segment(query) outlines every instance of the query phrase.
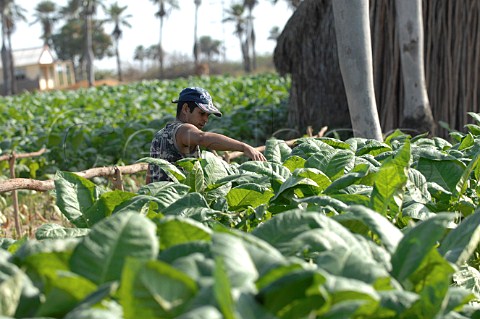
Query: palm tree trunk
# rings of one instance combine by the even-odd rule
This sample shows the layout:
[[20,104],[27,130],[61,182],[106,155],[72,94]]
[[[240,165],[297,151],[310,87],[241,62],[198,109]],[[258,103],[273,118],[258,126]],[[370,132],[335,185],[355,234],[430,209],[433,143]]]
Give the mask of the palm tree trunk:
[[355,136],[375,139],[381,141],[383,139],[376,105],[373,78],[373,71],[371,41],[369,15],[369,4],[368,0],[359,0],[355,1],[341,0],[333,0],[333,5],[340,69],[345,87],[352,125]]
[[11,39],[11,32],[8,32],[7,34],[8,42],[8,46],[9,62],[10,66],[9,66],[11,82],[11,88],[12,94],[15,94],[17,91],[17,87],[16,82],[14,61],[12,48]]
[[2,5],[1,12],[2,34],[2,41],[1,56],[2,60],[3,82],[3,91],[4,95],[12,95],[11,79],[10,62],[10,58],[8,47],[6,31],[6,19],[4,13],[3,2]]
[[199,5],[195,4],[196,5],[195,10],[194,30],[194,45],[193,50],[195,67],[199,66],[198,65],[199,54],[198,39],[197,31],[198,25],[198,13]]
[[404,103],[402,127],[414,128],[422,132],[427,131],[435,135],[435,122],[434,122],[427,93],[424,66],[424,39],[422,9],[422,4],[421,0],[397,0],[395,1],[397,27],[399,35],[399,40],[401,63],[404,88]]
[[255,70],[257,66],[256,57],[256,43],[255,32],[252,24],[251,42],[252,46],[252,64],[253,70]]
[[115,39],[115,49],[117,68],[118,75],[118,79],[121,83],[123,81],[123,77],[122,72],[120,55],[119,50],[119,38]]
[[249,8],[248,16],[247,31],[247,35],[246,39],[247,43],[247,49],[249,57],[250,57],[250,50],[252,51],[251,70],[255,70],[256,66],[255,55],[255,49],[253,44],[254,30],[253,23],[252,8]]
[[246,73],[250,73],[251,71],[251,63],[249,53],[249,47],[247,39],[246,38],[244,42],[241,37],[240,39],[241,47],[243,57],[244,65],[244,69]]
[[159,45],[159,49],[158,56],[159,54],[160,72],[160,79],[163,79],[164,75],[164,57],[162,43],[163,25],[163,17],[161,17],[160,20],[160,28]]
[[86,60],[87,78],[89,87],[94,86],[95,80],[94,70],[93,65],[94,56],[93,52],[92,33],[92,15],[89,8],[85,18],[86,39],[85,48]]

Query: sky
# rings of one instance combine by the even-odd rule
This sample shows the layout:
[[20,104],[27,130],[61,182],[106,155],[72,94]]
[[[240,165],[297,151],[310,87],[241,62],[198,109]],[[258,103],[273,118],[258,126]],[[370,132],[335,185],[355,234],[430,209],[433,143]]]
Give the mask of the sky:
[[[116,0],[119,6],[129,6],[124,13],[132,15],[128,20],[132,27],[123,27],[123,34],[119,45],[122,65],[138,65],[138,61],[134,61],[133,57],[135,48],[140,45],[147,47],[158,44],[160,35],[160,20],[154,16],[159,7],[150,0]],[[224,42],[226,49],[225,55],[227,60],[241,60],[239,39],[234,35],[234,23],[221,23],[224,16],[224,10],[233,3],[243,2],[240,0],[203,0],[198,12],[198,37],[206,35]],[[195,11],[194,0],[178,0],[181,9],[171,11],[163,26],[163,46],[168,55],[193,55],[193,30]],[[257,54],[272,53],[276,43],[268,38],[271,29],[277,25],[281,31],[293,12],[287,5],[287,1],[278,1],[276,5],[271,4],[271,0],[260,0],[253,12],[256,37],[256,48]],[[14,50],[41,46],[43,42],[40,38],[41,32],[41,27],[39,23],[32,25],[34,9],[41,0],[16,0],[16,4],[27,10],[26,15],[28,21],[19,23],[15,32],[12,37],[12,46]],[[94,61],[96,69],[101,70],[116,69],[115,57]],[[110,34],[113,29],[112,24],[105,25],[105,31]],[[57,5],[64,6],[68,0],[56,0]],[[103,0],[108,5],[114,3],[115,0]],[[99,18],[104,13],[100,10]]]

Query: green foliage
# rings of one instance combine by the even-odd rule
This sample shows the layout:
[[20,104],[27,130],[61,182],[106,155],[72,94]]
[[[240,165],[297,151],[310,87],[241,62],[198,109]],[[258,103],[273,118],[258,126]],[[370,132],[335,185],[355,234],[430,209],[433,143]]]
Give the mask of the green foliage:
[[[262,145],[280,128],[277,123],[286,123],[286,107],[288,98],[289,80],[274,74],[265,74],[242,77],[222,76],[181,78],[173,80],[157,81],[145,81],[112,87],[107,86],[71,91],[57,91],[41,93],[26,93],[0,99],[0,124],[2,136],[0,143],[0,155],[13,151],[20,153],[36,151],[43,146],[49,151],[40,158],[21,160],[23,169],[17,171],[17,177],[44,179],[47,174],[54,174],[57,170],[70,171],[81,171],[92,167],[131,163],[148,156],[153,134],[175,118],[176,105],[170,102],[176,98],[182,89],[188,86],[201,86],[210,91],[216,105],[224,115],[220,120],[212,116],[204,130],[219,132],[253,145]],[[0,171],[7,173],[7,166],[0,164]]]
[[228,164],[206,151],[200,159],[183,159],[174,165],[158,162],[177,177],[175,182],[159,182],[144,186],[136,193],[111,191],[74,174],[58,171],[55,182],[57,206],[76,228],[67,228],[46,224],[37,231],[38,240],[2,241],[0,254],[0,316],[21,317],[83,317],[168,318],[477,318],[480,314],[480,274],[477,269],[480,238],[480,211],[478,207],[479,150],[473,132],[466,134],[455,144],[436,138],[412,138],[397,131],[382,143],[356,138],[345,141],[319,138],[301,138],[292,149],[278,140],[268,141],[265,152],[270,161]]

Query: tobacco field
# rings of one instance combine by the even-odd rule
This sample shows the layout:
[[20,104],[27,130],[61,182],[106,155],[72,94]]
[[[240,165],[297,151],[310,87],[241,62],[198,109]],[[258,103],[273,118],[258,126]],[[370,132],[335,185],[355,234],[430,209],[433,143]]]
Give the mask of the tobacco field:
[[[360,138],[302,137],[291,147],[268,131],[249,136],[253,140],[267,134],[265,155],[269,161],[228,163],[206,150],[200,159],[182,159],[175,165],[137,153],[111,160],[154,163],[167,171],[173,181],[142,185],[135,191],[114,190],[52,165],[54,159],[46,156],[37,171],[54,172],[56,206],[69,223],[68,227],[48,222],[36,229],[35,238],[0,238],[0,315],[7,318],[336,318],[480,318],[479,253],[480,232],[479,189],[480,114],[469,113],[475,124],[468,124],[464,132],[451,132],[451,140],[423,135],[413,137],[396,130],[381,142]],[[269,95],[279,99],[261,103],[242,107],[225,99],[222,106],[234,115],[250,107],[286,103],[273,86]],[[29,146],[23,145],[12,134],[11,141],[26,150]],[[91,132],[85,131],[86,140]]]

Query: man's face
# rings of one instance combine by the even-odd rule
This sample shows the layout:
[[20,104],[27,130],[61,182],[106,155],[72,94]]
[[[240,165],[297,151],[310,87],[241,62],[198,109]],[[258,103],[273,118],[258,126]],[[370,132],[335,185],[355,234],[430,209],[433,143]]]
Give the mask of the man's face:
[[198,107],[193,108],[195,109],[190,114],[190,111],[187,106],[186,118],[186,122],[187,122],[194,125],[201,130],[207,124],[208,120],[210,114],[207,113],[202,110]]

